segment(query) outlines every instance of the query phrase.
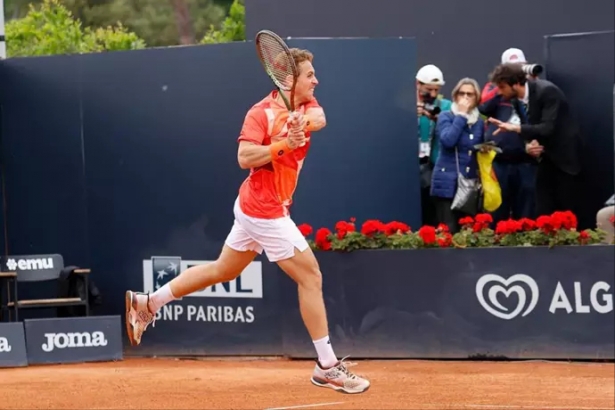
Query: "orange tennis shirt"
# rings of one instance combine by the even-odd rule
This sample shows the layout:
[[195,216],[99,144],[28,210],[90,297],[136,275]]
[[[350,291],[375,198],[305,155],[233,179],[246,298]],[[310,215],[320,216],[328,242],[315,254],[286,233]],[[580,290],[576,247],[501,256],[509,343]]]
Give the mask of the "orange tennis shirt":
[[[303,147],[299,147],[276,160],[257,168],[252,168],[249,175],[242,184],[239,190],[239,204],[241,209],[246,215],[257,218],[270,219],[279,218],[289,215],[289,210],[302,166],[310,146],[309,139]],[[238,141],[249,141],[255,144],[266,146],[287,138],[288,131],[286,123],[289,116],[288,110],[284,104],[276,101],[278,91],[274,91],[251,108],[246,115]],[[311,101],[295,109],[304,113],[306,109],[320,106],[315,98]],[[310,132],[306,130],[306,137],[310,138]]]

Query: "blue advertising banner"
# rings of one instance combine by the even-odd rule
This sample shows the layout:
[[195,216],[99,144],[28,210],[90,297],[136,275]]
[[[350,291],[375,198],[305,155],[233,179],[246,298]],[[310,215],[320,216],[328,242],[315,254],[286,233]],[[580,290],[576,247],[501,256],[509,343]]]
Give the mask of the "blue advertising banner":
[[[154,326],[148,328],[139,347],[129,349],[131,354],[145,354],[186,356],[197,355],[279,355],[282,349],[281,328],[278,321],[280,313],[278,297],[279,293],[278,285],[280,274],[275,265],[256,259],[234,280],[209,287],[166,305],[158,312]],[[178,256],[153,256],[149,259],[143,260],[143,291],[153,292],[190,267],[210,263],[208,260],[185,260]]]
[[0,368],[7,367],[23,367],[28,365],[27,353],[26,349],[23,322],[19,322],[17,323],[0,323]]
[[[615,350],[615,325],[613,303],[615,253],[613,246],[586,246],[582,247],[535,247],[472,249],[366,250],[348,253],[316,252],[323,276],[323,286],[331,339],[337,355],[359,358],[456,358],[565,359],[613,359]],[[148,329],[140,346],[128,350],[135,355],[203,356],[224,355],[281,355],[296,358],[315,358],[314,346],[304,326],[299,309],[296,284],[274,265],[259,257],[236,280],[208,288],[168,304],[158,314],[155,326]],[[155,256],[142,261],[144,291],[153,291],[189,267],[210,261]]]
[[94,317],[85,317],[30,319],[24,321],[29,364],[71,363],[121,360],[123,356],[122,329],[122,319],[118,316],[98,316]]
[[[613,358],[615,349],[615,323],[613,309],[614,265],[615,253],[612,246],[590,246],[592,247],[526,248],[402,250],[357,251],[349,254],[317,253],[323,275],[325,300],[329,314],[329,326],[336,353],[342,356],[382,358],[451,358],[490,357],[563,359],[572,358],[600,359]],[[314,357],[314,348],[301,320],[296,301],[289,298],[282,301],[284,318],[284,352],[293,357]],[[284,281],[288,288],[280,294],[291,293],[293,283]]]

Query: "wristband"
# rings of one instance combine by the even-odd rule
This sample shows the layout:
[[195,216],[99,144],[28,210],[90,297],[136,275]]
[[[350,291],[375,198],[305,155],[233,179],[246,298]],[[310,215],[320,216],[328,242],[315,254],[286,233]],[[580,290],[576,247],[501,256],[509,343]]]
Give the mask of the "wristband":
[[269,148],[272,160],[276,160],[279,158],[292,151],[292,150],[288,145],[285,140],[281,140],[283,141],[280,141],[270,145]]
[[313,127],[311,127],[311,121],[308,120],[305,125],[304,130],[304,132],[313,131]]

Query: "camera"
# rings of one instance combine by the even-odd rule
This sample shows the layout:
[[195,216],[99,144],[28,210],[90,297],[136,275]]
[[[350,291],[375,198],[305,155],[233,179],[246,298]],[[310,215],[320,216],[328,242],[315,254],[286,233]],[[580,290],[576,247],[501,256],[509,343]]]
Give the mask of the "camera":
[[434,104],[435,100],[436,99],[430,96],[432,95],[428,92],[426,92],[421,95],[424,105],[423,104],[423,109],[428,112],[431,116],[435,116],[439,114],[441,111],[440,107]]
[[523,64],[522,67],[523,72],[528,75],[536,76],[540,75],[543,71],[543,69],[542,65],[538,64]]

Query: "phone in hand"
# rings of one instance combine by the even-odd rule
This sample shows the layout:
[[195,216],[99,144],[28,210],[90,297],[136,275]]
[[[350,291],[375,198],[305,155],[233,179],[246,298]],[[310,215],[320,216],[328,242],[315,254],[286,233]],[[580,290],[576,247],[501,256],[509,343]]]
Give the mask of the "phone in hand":
[[490,140],[485,142],[481,144],[475,144],[474,147],[475,149],[480,150],[484,148],[492,149],[493,150],[497,153],[502,153],[502,149],[498,147],[495,141]]

